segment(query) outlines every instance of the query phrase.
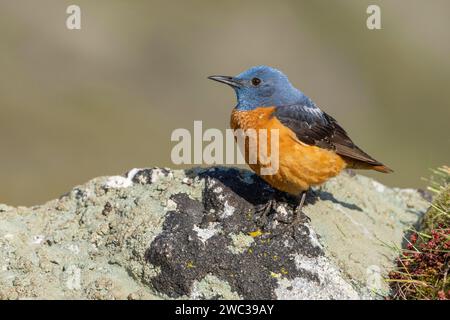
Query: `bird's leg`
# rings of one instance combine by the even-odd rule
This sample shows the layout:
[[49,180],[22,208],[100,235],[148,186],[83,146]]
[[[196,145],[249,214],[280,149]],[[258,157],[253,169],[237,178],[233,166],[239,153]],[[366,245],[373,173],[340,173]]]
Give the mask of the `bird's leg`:
[[267,202],[263,204],[256,207],[255,213],[258,215],[260,222],[258,223],[260,227],[267,228],[270,224],[270,219],[274,219],[281,223],[288,223],[282,220],[278,220],[277,215],[277,208],[280,202],[285,203],[289,201],[289,199],[285,197],[288,196],[283,192],[276,190],[270,195],[270,197]]
[[262,216],[267,216],[271,213],[270,212],[275,205],[276,204],[276,200],[274,196],[271,196],[269,200],[264,204],[260,205],[256,207],[256,213],[257,213]]
[[259,206],[255,208],[255,212],[259,217],[261,222],[258,224],[263,227],[265,227],[266,226],[268,222],[268,218],[271,212],[276,206],[277,204],[276,195],[275,193],[270,196],[270,197],[266,203]]
[[255,212],[257,216],[257,225],[263,229],[270,228],[271,230],[272,238],[283,233],[281,228],[277,233],[275,230],[270,227],[271,223],[271,219],[276,219],[279,223],[287,225],[287,227],[292,229],[294,235],[295,234],[298,226],[305,222],[309,222],[310,218],[305,215],[302,210],[304,204],[306,199],[307,192],[305,191],[301,193],[299,197],[297,197],[297,205],[294,207],[292,220],[281,220],[277,216],[277,208],[280,200],[283,202],[289,202],[293,200],[293,199],[286,198],[286,194],[276,191],[270,197],[265,204],[260,205],[255,208]]
[[311,219],[307,216],[306,215],[302,210],[306,198],[307,192],[308,191],[304,191],[301,193],[301,197],[299,203],[294,210],[293,215],[292,225],[295,227],[297,225],[302,222],[310,222]]

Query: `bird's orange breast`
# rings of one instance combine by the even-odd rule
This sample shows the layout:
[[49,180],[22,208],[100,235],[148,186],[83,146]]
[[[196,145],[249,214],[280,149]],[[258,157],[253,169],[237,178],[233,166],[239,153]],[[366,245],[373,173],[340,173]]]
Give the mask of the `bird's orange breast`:
[[[335,176],[345,168],[346,164],[344,160],[334,152],[315,146],[305,144],[298,140],[294,132],[282,124],[276,117],[272,116],[275,107],[263,107],[248,111],[239,111],[234,109],[231,116],[231,126],[234,130],[239,129],[245,130],[252,129],[256,130],[263,129],[267,130],[267,141],[257,138],[257,144],[258,150],[256,163],[249,163],[249,144],[246,140],[245,147],[245,157],[246,161],[253,171],[254,171],[273,187],[279,190],[295,195],[306,190],[312,185],[318,185]],[[259,152],[262,142],[266,144],[268,156],[272,153],[271,146],[271,130],[278,129],[279,142],[274,145],[278,145],[278,169],[275,174],[267,175],[262,175],[262,169],[266,166],[259,156]]]

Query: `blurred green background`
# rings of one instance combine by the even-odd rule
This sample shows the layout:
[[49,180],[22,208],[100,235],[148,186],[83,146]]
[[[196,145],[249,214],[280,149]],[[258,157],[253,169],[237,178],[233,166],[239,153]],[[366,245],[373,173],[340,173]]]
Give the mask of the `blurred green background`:
[[[231,90],[205,79],[210,74],[236,74],[253,65],[265,64],[279,68],[287,73],[293,83],[308,95],[323,109],[335,117],[363,149],[395,170],[391,175],[363,172],[391,186],[420,187],[426,184],[420,179],[429,175],[428,168],[449,163],[450,149],[449,123],[450,115],[450,2],[413,0],[381,1],[348,0],[272,1],[219,1],[19,0],[1,0],[0,8],[0,203],[27,205],[37,204],[58,196],[93,177],[122,173],[133,167],[170,166],[171,133],[174,128],[192,128],[194,120],[204,120],[204,127],[227,128],[235,97]],[[65,28],[66,9],[69,4],[79,4],[82,10],[82,31],[70,31]],[[382,30],[371,31],[366,28],[366,9],[369,4],[379,4],[382,11]]]

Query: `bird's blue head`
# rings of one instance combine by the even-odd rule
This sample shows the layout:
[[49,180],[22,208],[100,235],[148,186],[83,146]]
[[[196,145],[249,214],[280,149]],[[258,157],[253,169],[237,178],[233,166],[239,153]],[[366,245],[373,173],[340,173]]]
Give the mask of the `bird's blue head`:
[[265,107],[289,105],[300,103],[309,104],[310,100],[299,90],[292,86],[287,77],[279,70],[266,66],[255,66],[234,77],[228,76],[210,76],[209,79],[227,84],[234,88],[237,97],[238,103],[236,107],[239,110],[252,110],[259,107]]

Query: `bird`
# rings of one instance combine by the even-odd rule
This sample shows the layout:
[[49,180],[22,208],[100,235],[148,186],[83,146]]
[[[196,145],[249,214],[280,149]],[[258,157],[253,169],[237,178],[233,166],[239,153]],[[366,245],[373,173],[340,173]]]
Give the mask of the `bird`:
[[[299,203],[294,212],[301,212],[305,199],[307,190],[312,186],[320,185],[347,168],[358,169],[369,169],[385,173],[393,172],[393,170],[373,158],[356,145],[334,118],[319,108],[313,101],[301,91],[293,86],[286,75],[281,71],[265,65],[252,67],[236,76],[213,75],[207,78],[231,86],[235,91],[237,102],[231,113],[230,125],[233,130],[264,129],[269,130],[278,129],[278,156],[279,168],[274,174],[262,175],[261,170],[264,166],[258,157],[257,161],[252,163],[248,162],[248,142],[245,143],[245,159],[250,168],[273,188],[299,198]],[[260,143],[258,139],[258,149]]]

